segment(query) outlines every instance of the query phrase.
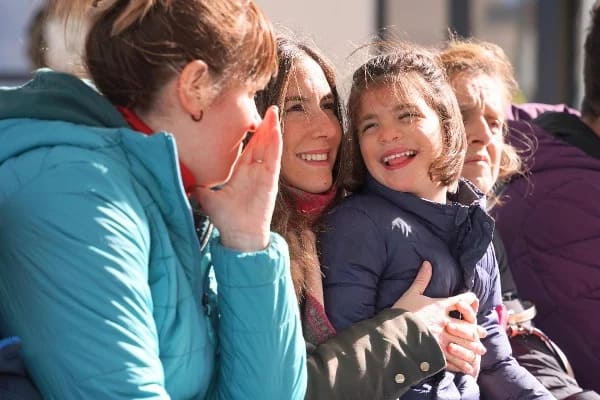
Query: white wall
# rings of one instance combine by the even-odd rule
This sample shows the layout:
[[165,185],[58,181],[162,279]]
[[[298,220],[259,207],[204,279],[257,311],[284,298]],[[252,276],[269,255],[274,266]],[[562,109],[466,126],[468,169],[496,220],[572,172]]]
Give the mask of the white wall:
[[386,21],[388,33],[391,39],[396,39],[405,40],[427,46],[433,46],[437,45],[447,37],[448,15],[448,1],[432,0],[407,1],[388,0]]
[[347,60],[348,55],[360,44],[364,44],[374,38],[376,27],[376,2],[372,0],[305,0],[301,1],[279,0],[255,0],[262,10],[267,14],[276,27],[281,26],[289,28],[294,32],[311,38],[329,59],[333,61],[337,68],[341,84],[345,81],[353,66]]

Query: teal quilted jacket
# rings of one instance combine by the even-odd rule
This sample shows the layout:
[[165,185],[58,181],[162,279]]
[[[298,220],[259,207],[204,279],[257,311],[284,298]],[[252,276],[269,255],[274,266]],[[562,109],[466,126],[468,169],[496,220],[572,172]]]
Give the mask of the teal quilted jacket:
[[275,233],[267,250],[244,254],[221,247],[217,231],[202,252],[194,228],[190,207],[182,189],[174,140],[169,134],[158,133],[148,137],[132,131],[112,105],[85,82],[68,75],[42,69],[25,87],[0,90],[0,291],[0,337],[14,335],[22,339],[25,364],[46,399],[303,399],[306,385],[305,351],[297,305],[289,273],[289,259],[286,243]]

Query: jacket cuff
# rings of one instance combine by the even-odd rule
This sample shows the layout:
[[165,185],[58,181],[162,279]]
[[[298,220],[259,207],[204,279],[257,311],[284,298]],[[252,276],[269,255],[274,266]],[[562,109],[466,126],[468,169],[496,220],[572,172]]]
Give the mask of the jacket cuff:
[[384,337],[395,341],[400,350],[396,355],[398,361],[390,363],[391,368],[386,371],[391,375],[387,378],[396,383],[396,390],[403,392],[409,387],[444,370],[446,363],[442,350],[437,341],[425,323],[413,313],[404,310],[390,308],[380,312],[374,319],[381,321],[385,331]]
[[223,246],[218,236],[211,239],[211,252],[215,273],[219,287],[226,286],[240,288],[245,288],[269,285],[283,277],[289,269],[289,253],[287,244],[283,238],[276,233],[271,232],[269,244],[265,249],[254,252],[240,252]]

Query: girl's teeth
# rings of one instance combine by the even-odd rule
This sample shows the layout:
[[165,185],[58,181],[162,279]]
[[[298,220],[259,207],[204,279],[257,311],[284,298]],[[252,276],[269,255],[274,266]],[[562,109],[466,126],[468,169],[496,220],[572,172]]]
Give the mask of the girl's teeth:
[[384,163],[387,163],[392,160],[397,158],[404,157],[410,157],[416,155],[416,151],[412,150],[408,150],[410,151],[407,151],[400,153],[393,154],[385,157],[383,160]]
[[327,159],[327,153],[323,153],[325,154],[300,154],[300,158],[303,160],[310,161],[326,161]]

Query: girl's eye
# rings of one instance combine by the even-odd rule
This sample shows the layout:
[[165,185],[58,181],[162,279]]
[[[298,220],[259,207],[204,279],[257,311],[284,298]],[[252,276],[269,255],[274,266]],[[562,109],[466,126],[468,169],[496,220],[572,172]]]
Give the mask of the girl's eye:
[[417,112],[404,112],[400,114],[399,113],[398,119],[403,120],[409,120],[409,122],[415,119],[419,118],[419,114],[415,113]]
[[376,127],[376,123],[367,123],[363,125],[362,125],[359,131],[360,131],[361,134],[366,134],[372,131]]

